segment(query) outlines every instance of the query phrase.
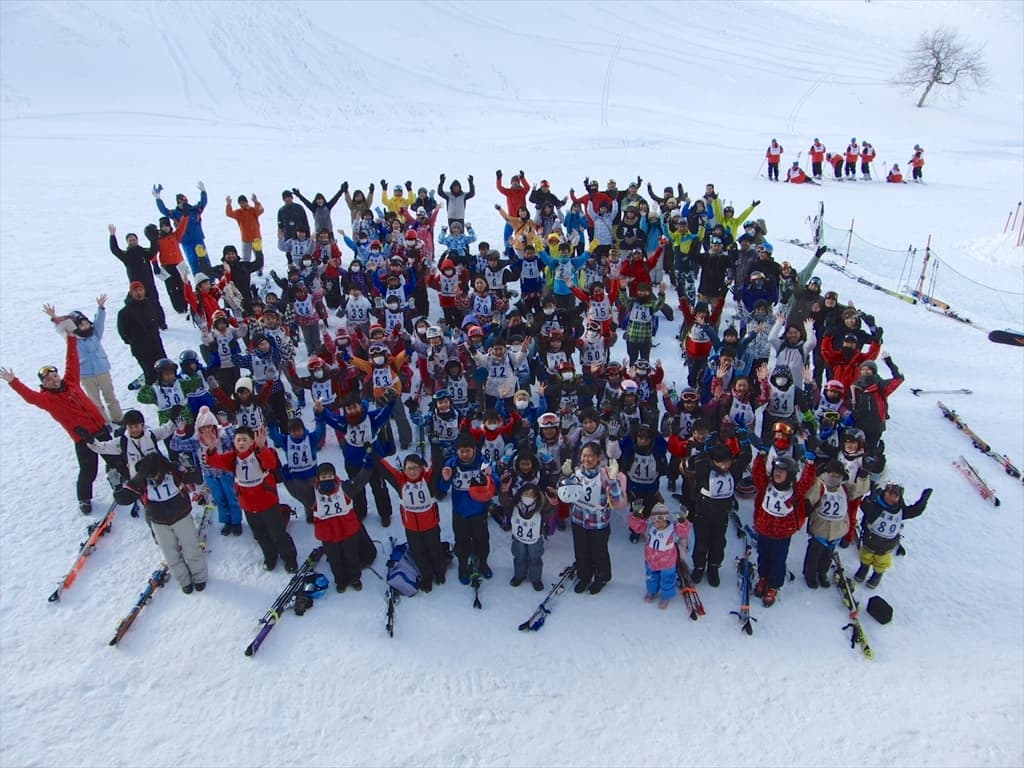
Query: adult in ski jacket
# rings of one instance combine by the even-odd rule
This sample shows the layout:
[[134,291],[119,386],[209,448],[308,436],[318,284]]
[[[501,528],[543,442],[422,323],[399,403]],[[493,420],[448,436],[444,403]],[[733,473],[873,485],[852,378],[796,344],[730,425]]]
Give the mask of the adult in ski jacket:
[[162,358],[167,357],[160,334],[161,327],[165,327],[162,313],[158,305],[149,297],[146,287],[140,282],[132,282],[124,306],[118,313],[117,323],[118,333],[142,369],[147,384],[151,384],[156,380],[155,363]]
[[882,356],[893,377],[889,379],[881,379],[878,375],[878,365],[873,359],[863,362],[860,369],[861,376],[850,389],[854,422],[865,434],[865,447],[868,452],[873,452],[877,448],[888,417],[888,398],[904,381],[903,375],[886,350]]
[[176,205],[174,209],[167,209],[160,196],[160,186],[154,187],[153,193],[160,213],[176,221],[185,217],[189,219],[181,244],[193,273],[202,271],[207,273],[211,273],[211,266],[205,249],[205,237],[202,227],[202,214],[208,201],[204,183],[200,181],[197,185],[200,191],[200,199],[197,205],[190,205],[187,198],[183,193],[176,194]]
[[[71,333],[73,325],[68,319],[59,323],[60,330],[67,335],[66,346],[65,375],[61,377],[56,366],[46,365],[39,370],[40,389],[31,390],[9,369],[0,367],[0,375],[22,399],[48,413],[68,434],[74,443],[79,469],[76,486],[80,510],[84,514],[91,514],[92,487],[98,471],[98,457],[87,445],[93,439],[104,440],[112,438],[104,416],[80,386],[80,372],[77,340]],[[104,456],[106,467],[116,469],[119,475],[118,483],[127,476],[124,460],[117,456]]]
[[109,248],[112,254],[120,260],[125,266],[129,282],[140,282],[145,286],[147,296],[151,298],[159,310],[161,320],[160,325],[166,329],[166,321],[156,288],[151,262],[158,253],[157,244],[151,239],[149,248],[144,248],[140,245],[138,236],[132,232],[127,235],[127,250],[122,250],[118,245],[115,225],[109,225]]

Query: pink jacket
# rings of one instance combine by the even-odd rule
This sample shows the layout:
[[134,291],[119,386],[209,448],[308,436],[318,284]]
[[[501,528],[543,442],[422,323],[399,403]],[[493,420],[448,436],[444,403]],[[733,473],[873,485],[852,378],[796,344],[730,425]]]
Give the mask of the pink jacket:
[[688,520],[675,523],[673,532],[665,546],[659,549],[651,547],[651,537],[647,535],[654,525],[652,521],[629,514],[627,518],[629,528],[635,533],[645,536],[645,560],[652,570],[662,571],[675,568],[677,560],[677,544],[681,544],[683,550],[687,548],[692,526]]

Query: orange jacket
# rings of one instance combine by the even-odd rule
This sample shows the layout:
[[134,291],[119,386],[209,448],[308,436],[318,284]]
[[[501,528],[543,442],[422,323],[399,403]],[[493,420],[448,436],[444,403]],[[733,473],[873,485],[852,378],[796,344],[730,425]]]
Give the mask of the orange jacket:
[[826,153],[826,147],[819,142],[811,146],[809,150],[809,156],[812,162],[819,163],[823,161]]
[[228,201],[225,208],[225,215],[236,220],[240,230],[242,242],[251,244],[254,240],[262,239],[258,218],[264,211],[262,204],[258,202],[246,208],[233,209],[232,204]]
[[845,154],[846,162],[855,164],[858,160],[860,156],[860,151],[857,144],[850,144],[846,149]]
[[780,161],[781,157],[784,152],[784,148],[779,143],[774,145],[770,145],[766,151],[766,155],[765,155],[769,162],[773,163],[777,163]]
[[178,221],[174,231],[165,235],[161,233],[157,240],[158,252],[151,261],[166,267],[176,266],[183,261],[180,245],[188,224],[188,217],[184,216]]

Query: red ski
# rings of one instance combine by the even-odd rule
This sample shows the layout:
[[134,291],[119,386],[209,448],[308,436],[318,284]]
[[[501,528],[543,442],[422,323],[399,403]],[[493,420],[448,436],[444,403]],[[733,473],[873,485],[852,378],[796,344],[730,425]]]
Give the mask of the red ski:
[[994,491],[980,476],[977,470],[961,455],[959,459],[952,462],[953,466],[970,482],[984,499],[992,502],[994,506],[999,506],[1000,502]]

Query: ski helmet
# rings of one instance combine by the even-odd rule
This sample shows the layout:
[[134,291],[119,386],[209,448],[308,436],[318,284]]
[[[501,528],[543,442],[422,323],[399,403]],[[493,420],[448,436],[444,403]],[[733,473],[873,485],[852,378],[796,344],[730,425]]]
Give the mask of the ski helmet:
[[577,502],[583,495],[584,489],[579,479],[574,475],[561,480],[557,492],[558,498],[563,502],[569,504]]
[[178,368],[178,364],[168,358],[160,358],[154,365],[154,371],[159,375],[161,371],[167,368],[172,368],[175,372]]
[[842,436],[843,442],[850,441],[856,441],[860,447],[864,447],[866,439],[865,434],[861,429],[855,427],[851,427],[843,430]]

